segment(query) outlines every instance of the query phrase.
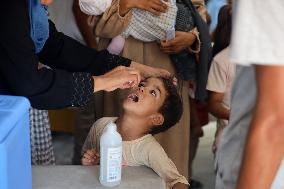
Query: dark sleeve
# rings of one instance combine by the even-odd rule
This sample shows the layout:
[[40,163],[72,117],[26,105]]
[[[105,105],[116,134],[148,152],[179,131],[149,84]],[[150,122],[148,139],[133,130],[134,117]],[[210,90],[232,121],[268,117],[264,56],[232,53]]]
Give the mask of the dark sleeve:
[[0,23],[1,27],[0,32],[0,69],[1,81],[8,88],[9,94],[28,97],[33,107],[40,109],[51,109],[72,106],[78,106],[85,105],[91,97],[93,93],[93,81],[91,74],[82,72],[71,72],[67,70],[59,69],[50,69],[46,68],[38,69],[39,60],[35,52],[34,44],[30,37],[30,29],[28,11],[27,5],[25,0],[11,0],[7,1],[4,1],[0,8]]
[[93,75],[100,75],[105,73],[120,65],[126,66],[130,66],[131,61],[129,59],[125,58],[115,55],[110,54],[107,50],[98,51],[94,49],[88,47],[81,44],[75,40],[57,31],[54,24],[49,20],[49,38],[46,43],[42,51],[40,52],[39,57],[41,62],[53,68],[57,68],[66,70],[74,72],[87,72]]

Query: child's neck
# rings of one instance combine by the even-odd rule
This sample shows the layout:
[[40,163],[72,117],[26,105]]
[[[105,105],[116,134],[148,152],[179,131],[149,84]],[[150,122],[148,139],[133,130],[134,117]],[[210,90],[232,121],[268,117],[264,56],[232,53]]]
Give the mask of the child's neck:
[[149,133],[147,132],[149,131],[145,130],[145,124],[147,124],[148,123],[144,120],[146,119],[141,119],[135,116],[130,116],[123,114],[117,119],[116,123],[117,125],[117,129],[121,136],[123,141],[129,141],[137,139],[142,137]]

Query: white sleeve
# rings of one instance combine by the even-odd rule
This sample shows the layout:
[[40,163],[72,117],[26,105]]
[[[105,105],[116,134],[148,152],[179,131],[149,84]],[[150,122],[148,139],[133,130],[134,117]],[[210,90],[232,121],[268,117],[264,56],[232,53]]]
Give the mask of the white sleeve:
[[82,12],[88,15],[93,15],[97,16],[102,14],[111,6],[112,0],[79,0],[79,6]]
[[255,65],[284,65],[284,55],[283,51],[284,47],[284,24],[283,20],[284,16],[284,0],[278,0],[270,1],[264,0],[240,0],[234,1],[233,20],[233,29],[231,43],[231,62],[232,62],[246,66]]

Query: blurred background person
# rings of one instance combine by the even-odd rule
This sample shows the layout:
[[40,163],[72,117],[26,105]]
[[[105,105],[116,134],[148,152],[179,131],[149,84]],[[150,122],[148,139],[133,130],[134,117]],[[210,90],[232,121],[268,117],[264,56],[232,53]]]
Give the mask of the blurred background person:
[[246,188],[253,189],[282,189],[284,186],[284,139],[283,135],[284,131],[284,121],[283,117],[284,105],[284,57],[283,50],[284,39],[283,35],[284,29],[284,24],[283,20],[284,12],[284,2],[280,0],[275,1],[257,0],[239,0],[234,2],[234,23],[230,47],[231,51],[231,61],[237,64],[236,69],[236,75],[232,91],[229,125],[224,129],[216,155],[217,162],[216,189],[242,189]]
[[213,151],[215,155],[219,142],[222,131],[228,124],[229,117],[230,111],[230,101],[232,85],[234,80],[235,74],[235,64],[231,63],[229,59],[229,47],[231,35],[232,25],[232,12],[231,5],[224,5],[220,10],[218,17],[218,23],[216,28],[213,34],[213,56],[214,56],[209,73],[208,77],[207,88],[210,91],[209,96],[209,101],[208,105],[210,113],[217,118],[217,130],[215,136],[215,140],[213,144]]

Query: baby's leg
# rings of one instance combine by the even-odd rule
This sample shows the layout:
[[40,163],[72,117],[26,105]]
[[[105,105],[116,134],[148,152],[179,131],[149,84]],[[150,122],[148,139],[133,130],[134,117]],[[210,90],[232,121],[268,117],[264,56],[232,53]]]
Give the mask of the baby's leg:
[[107,49],[109,53],[119,55],[123,49],[125,41],[125,40],[121,35],[117,35],[119,36],[114,37],[111,42],[107,48]]

